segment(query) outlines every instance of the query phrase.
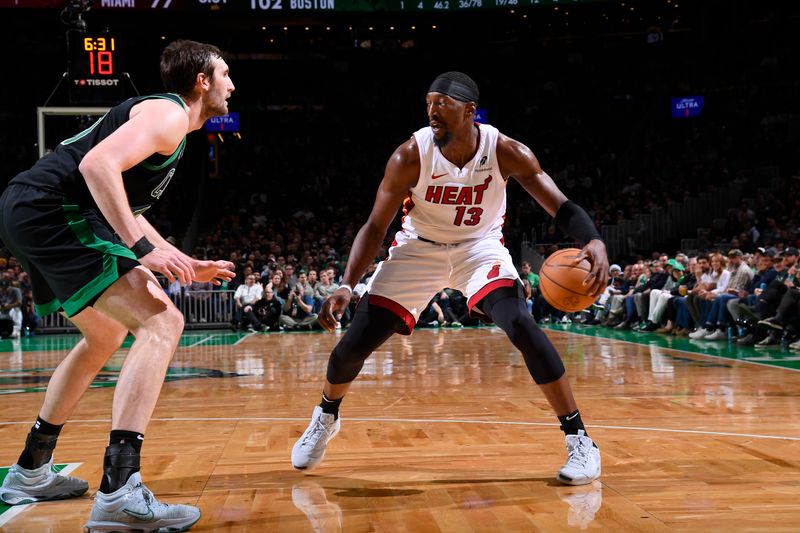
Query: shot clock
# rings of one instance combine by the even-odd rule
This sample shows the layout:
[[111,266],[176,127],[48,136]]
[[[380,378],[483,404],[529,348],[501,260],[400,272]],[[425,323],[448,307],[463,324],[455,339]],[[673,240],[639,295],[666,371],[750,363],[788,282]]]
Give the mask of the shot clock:
[[80,104],[109,105],[120,102],[122,94],[123,76],[121,60],[121,44],[118,36],[110,33],[94,33],[78,31],[71,31],[68,38],[69,56],[69,91],[71,103]]

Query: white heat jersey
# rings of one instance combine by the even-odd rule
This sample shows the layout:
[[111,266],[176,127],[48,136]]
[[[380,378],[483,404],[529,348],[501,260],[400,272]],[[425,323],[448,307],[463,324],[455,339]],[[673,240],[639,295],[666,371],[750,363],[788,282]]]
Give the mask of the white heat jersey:
[[496,154],[496,147],[499,131],[493,126],[479,124],[480,140],[478,149],[473,159],[461,168],[447,160],[433,141],[433,132],[429,126],[415,132],[414,136],[419,149],[421,168],[418,182],[409,192],[403,206],[404,212],[401,232],[439,243],[449,244],[482,238],[492,238],[501,239],[506,207],[506,181],[500,174]]

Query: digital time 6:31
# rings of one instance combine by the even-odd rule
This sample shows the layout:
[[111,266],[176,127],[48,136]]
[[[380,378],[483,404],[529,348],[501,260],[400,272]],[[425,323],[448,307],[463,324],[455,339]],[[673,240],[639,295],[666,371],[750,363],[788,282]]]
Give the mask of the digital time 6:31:
[[89,75],[102,75],[109,76],[115,74],[114,55],[116,48],[116,37],[82,37],[82,49],[85,53],[88,64],[84,72]]

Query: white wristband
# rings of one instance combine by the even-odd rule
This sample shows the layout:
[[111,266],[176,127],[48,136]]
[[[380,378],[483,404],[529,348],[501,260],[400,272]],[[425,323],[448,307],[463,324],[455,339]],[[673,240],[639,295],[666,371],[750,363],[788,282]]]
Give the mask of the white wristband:
[[339,288],[347,288],[350,292],[352,295],[353,291],[353,290],[351,286],[347,284],[343,284],[339,285]]

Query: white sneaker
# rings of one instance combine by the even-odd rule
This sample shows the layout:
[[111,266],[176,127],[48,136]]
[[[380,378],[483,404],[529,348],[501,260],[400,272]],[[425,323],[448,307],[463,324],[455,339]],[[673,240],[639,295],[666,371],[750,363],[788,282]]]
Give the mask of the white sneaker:
[[25,469],[16,464],[11,467],[0,488],[0,500],[9,505],[27,504],[41,501],[56,500],[80,496],[88,490],[88,481],[69,476],[59,475],[53,471],[53,458],[49,462],[36,469]]
[[723,340],[727,340],[727,332],[720,329],[718,329],[704,337],[704,340],[714,341]]
[[86,533],[128,531],[142,531],[164,533],[174,533],[186,531],[200,519],[201,514],[199,509],[193,506],[176,504],[170,505],[159,502],[149,490],[142,484],[140,473],[136,472],[130,477],[125,485],[115,492],[108,494],[97,492],[95,496],[95,502],[90,515],[90,519],[85,526]]
[[343,515],[340,506],[328,500],[324,489],[316,483],[304,483],[292,486],[292,501],[295,506],[306,515],[310,522],[313,532],[331,533],[344,531],[343,526]]
[[11,339],[16,339],[20,338],[20,329],[15,327],[14,327],[10,336]]
[[291,456],[293,467],[300,470],[311,469],[317,466],[323,459],[328,442],[337,435],[341,427],[341,418],[337,419],[333,414],[324,413],[319,405],[313,410],[311,422],[303,434],[293,447]]
[[703,339],[712,332],[710,332],[704,328],[702,327],[697,329],[693,332],[689,334],[689,338],[694,339]]
[[578,527],[585,530],[594,519],[602,504],[602,485],[598,482],[594,482],[591,486],[578,488],[566,487],[558,488],[557,493],[560,499],[569,505],[569,511],[567,517],[567,523],[568,527]]
[[569,485],[586,485],[601,475],[601,459],[599,449],[593,445],[592,439],[585,435],[584,430],[579,430],[577,435],[566,435],[566,445],[568,453],[567,463],[560,469],[557,475],[557,480]]

